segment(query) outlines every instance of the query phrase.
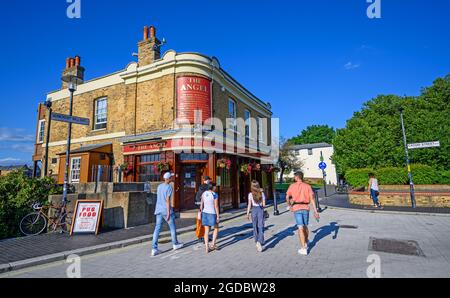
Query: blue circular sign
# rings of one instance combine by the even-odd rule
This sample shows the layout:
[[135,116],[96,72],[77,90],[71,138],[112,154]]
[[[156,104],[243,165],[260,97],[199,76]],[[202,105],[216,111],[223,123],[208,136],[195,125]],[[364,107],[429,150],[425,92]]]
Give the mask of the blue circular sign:
[[319,165],[319,167],[321,170],[325,170],[327,168],[327,164],[325,162],[321,162]]

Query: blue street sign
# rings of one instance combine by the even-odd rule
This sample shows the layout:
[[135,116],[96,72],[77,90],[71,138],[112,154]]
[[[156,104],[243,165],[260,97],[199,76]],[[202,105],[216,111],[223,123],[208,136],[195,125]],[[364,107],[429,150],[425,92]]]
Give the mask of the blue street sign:
[[70,123],[82,125],[89,126],[90,120],[87,118],[83,118],[74,116],[64,115],[65,114],[52,113],[52,120],[61,122],[65,122]]
[[321,162],[319,165],[319,169],[324,170],[327,168],[327,164],[325,162]]

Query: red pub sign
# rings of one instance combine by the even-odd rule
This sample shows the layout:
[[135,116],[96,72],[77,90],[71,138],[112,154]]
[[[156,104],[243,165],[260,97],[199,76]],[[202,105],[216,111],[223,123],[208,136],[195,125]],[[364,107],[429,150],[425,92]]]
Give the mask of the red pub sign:
[[196,118],[196,111],[201,111],[201,121],[203,122],[212,117],[211,108],[212,104],[211,95],[211,81],[202,77],[192,76],[185,76],[177,78],[177,116],[178,122],[187,120],[191,123],[194,123]]
[[124,146],[123,150],[125,154],[126,153],[140,152],[149,151],[153,151],[165,149],[171,147],[171,142],[169,139],[168,141],[162,142],[158,142],[130,145]]

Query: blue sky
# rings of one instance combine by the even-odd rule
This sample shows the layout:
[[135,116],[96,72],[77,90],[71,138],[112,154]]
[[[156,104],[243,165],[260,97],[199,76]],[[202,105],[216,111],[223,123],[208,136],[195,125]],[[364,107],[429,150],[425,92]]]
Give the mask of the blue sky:
[[137,50],[137,43],[142,37],[142,26],[155,25],[158,29],[158,36],[169,40],[164,50],[174,49],[178,52],[193,51],[218,57],[223,68],[261,99],[272,104],[275,117],[281,118],[281,135],[288,137],[296,135],[309,124],[326,124],[340,128],[364,102],[380,94],[417,95],[422,87],[430,85],[434,79],[450,73],[450,0],[381,0],[382,19],[369,19],[366,14],[368,5],[365,0],[348,0],[246,1],[238,0],[216,1],[199,0],[195,1],[103,0],[81,0],[81,19],[70,19],[66,17],[67,0],[44,0],[0,1],[0,30],[1,36],[0,59],[0,86],[2,107],[0,111],[0,164],[21,163],[30,162],[35,135],[37,103],[45,100],[46,93],[60,87],[60,76],[67,56],[81,55],[87,79],[107,74],[124,68],[134,58],[130,55]]

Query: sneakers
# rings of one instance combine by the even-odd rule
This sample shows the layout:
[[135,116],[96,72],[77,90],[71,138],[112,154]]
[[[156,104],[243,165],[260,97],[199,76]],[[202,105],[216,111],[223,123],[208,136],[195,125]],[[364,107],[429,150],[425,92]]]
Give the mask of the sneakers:
[[158,250],[152,249],[151,256],[154,257],[160,254],[160,252]]
[[308,255],[308,251],[307,248],[302,248],[298,250],[298,253],[301,255],[307,256]]
[[258,242],[257,241],[256,246],[258,252],[262,252],[263,250],[262,245]]
[[184,244],[182,243],[178,243],[180,244],[173,245],[173,250],[175,251],[180,249],[184,247]]

